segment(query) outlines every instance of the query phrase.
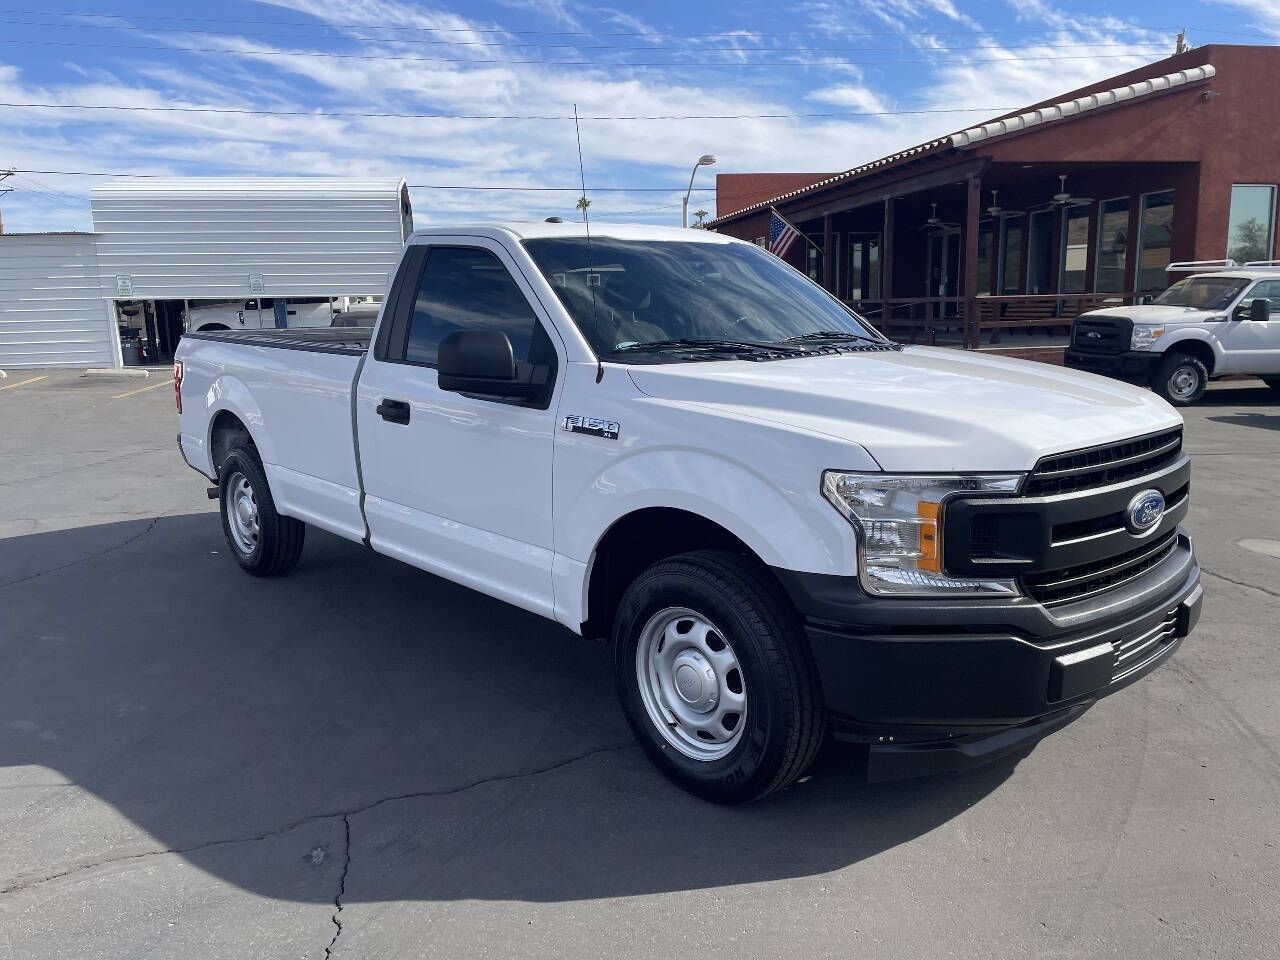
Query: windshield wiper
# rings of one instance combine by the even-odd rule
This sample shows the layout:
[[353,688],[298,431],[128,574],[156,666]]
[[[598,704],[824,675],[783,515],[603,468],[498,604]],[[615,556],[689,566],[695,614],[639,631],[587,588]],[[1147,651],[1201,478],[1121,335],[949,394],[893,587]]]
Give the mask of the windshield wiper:
[[835,340],[857,340],[870,343],[879,344],[887,342],[869,336],[845,331],[819,331],[795,336],[784,339],[781,343],[796,343],[810,341]]
[[669,348],[684,348],[737,351],[753,351],[774,353],[803,354],[806,350],[797,346],[789,346],[784,343],[771,343],[713,338],[678,338],[671,339],[641,342],[627,342],[615,346],[615,352]]

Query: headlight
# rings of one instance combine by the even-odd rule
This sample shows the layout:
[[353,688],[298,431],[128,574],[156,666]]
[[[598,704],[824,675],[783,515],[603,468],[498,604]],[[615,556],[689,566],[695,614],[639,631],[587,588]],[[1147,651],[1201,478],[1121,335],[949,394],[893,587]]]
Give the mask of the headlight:
[[1166,332],[1164,326],[1153,326],[1135,325],[1132,330],[1131,341],[1131,349],[1136,350],[1148,349]]
[[1022,476],[1018,475],[954,476],[922,476],[850,473],[825,471],[822,482],[823,496],[845,516],[856,530],[860,582],[868,593],[879,595],[1015,595],[1019,592],[1014,581],[950,577],[942,572],[943,520],[947,499],[967,493],[1015,493]]

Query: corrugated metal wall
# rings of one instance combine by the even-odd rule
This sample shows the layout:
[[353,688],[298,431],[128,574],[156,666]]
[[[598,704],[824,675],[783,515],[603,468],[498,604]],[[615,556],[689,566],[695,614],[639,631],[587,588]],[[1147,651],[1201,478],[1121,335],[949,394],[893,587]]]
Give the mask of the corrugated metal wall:
[[0,234],[0,369],[57,366],[113,366],[114,325],[109,323],[92,234]]
[[114,295],[117,274],[131,277],[133,297],[158,299],[235,298],[254,295],[249,276],[261,274],[266,295],[292,296],[382,295],[402,249],[409,213],[403,181],[296,179],[187,179],[133,181],[106,184],[91,191],[92,210],[101,274]]

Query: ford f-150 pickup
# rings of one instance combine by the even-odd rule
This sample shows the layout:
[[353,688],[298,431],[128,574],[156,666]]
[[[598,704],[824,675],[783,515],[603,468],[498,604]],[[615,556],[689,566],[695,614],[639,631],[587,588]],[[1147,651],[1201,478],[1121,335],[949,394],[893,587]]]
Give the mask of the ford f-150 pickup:
[[802,774],[826,736],[869,745],[874,780],[966,767],[1020,751],[1163,663],[1195,625],[1201,601],[1200,571],[1182,525],[1191,481],[1180,416],[1160,397],[1121,382],[1043,364],[892,342],[800,273],[755,245],[708,232],[631,226],[522,223],[419,231],[410,237],[374,328],[187,334],[174,363],[181,451],[188,464],[215,484],[225,537],[238,564],[255,576],[282,575],[297,563],[310,524],[610,643],[618,697],[638,740],[657,767],[688,790],[716,802],[747,802],[784,787]]

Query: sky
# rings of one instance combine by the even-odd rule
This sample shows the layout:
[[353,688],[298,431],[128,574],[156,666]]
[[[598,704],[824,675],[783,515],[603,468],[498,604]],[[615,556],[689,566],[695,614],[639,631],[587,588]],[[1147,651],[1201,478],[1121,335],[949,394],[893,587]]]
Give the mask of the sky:
[[707,152],[719,161],[698,171],[690,210],[714,213],[714,174],[759,171],[839,171],[1171,54],[1180,27],[1194,47],[1212,43],[1280,44],[1280,0],[1063,0],[759,0],[590,4],[567,0],[479,0],[433,3],[387,0],[211,0],[197,5],[134,0],[92,4],[55,0],[52,12],[26,0],[0,0],[0,171],[21,170],[0,183],[5,232],[91,229],[88,190],[111,175],[248,176],[302,175],[404,177],[410,185],[416,224],[574,215],[583,179],[594,219],[678,225],[693,163]]

